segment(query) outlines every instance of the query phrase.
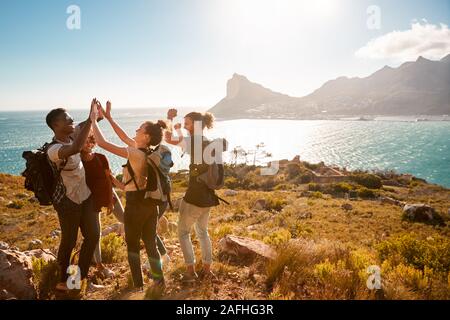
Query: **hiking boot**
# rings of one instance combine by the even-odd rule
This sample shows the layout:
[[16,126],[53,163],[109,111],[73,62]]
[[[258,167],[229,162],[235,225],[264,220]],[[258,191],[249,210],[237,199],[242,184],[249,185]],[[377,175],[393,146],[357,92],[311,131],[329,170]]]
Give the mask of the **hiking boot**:
[[184,273],[182,278],[181,281],[186,284],[193,283],[198,279],[198,277],[197,273],[193,272],[195,273],[185,272],[187,273]]

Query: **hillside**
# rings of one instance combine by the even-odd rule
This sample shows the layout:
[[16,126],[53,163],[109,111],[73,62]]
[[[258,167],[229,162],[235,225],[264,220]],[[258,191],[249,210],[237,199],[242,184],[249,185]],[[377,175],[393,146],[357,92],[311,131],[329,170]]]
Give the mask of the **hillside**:
[[414,62],[407,62],[396,68],[386,66],[366,78],[352,78],[342,77],[327,82],[320,88],[305,97],[297,98],[274,92],[258,84],[250,82],[246,77],[236,74],[227,82],[227,96],[209,110],[220,118],[299,118],[335,115],[357,116],[362,115],[441,115],[450,114],[450,54],[439,61],[433,61],[420,57]]
[[[167,292],[161,297],[155,297],[147,290],[146,295],[132,293],[129,288],[130,276],[123,238],[114,232],[103,238],[102,247],[104,262],[116,272],[116,279],[104,280],[92,272],[91,280],[106,287],[97,291],[90,290],[83,296],[56,295],[53,289],[55,269],[52,262],[33,262],[32,280],[40,299],[232,299],[236,300],[249,299],[450,299],[450,239],[448,211],[450,207],[450,190],[408,176],[385,173],[370,174],[340,170],[349,178],[344,183],[316,183],[311,180],[311,171],[320,172],[323,164],[314,165],[303,162],[284,162],[281,173],[274,177],[259,176],[259,168],[244,165],[227,168],[226,188],[218,193],[232,204],[221,205],[212,210],[209,228],[214,248],[214,269],[219,281],[197,284],[192,287],[184,287],[179,279],[184,268],[176,231],[177,212],[166,213],[168,222],[158,228],[167,245],[171,261],[164,269],[167,277]],[[22,177],[0,174],[0,239],[17,252],[35,248],[48,249],[55,254],[59,241],[57,215],[51,207],[40,207],[29,192],[24,190]],[[272,259],[257,254],[256,259],[246,260],[228,253],[219,243],[228,234],[260,241],[276,252]],[[404,220],[403,203],[425,203],[434,208],[438,219],[422,222]],[[366,270],[371,265],[381,266],[382,290],[369,290],[366,285],[368,275]],[[177,173],[174,177],[174,199],[180,198],[186,187],[186,176]],[[116,223],[113,216],[102,215],[103,230]],[[0,249],[0,287],[3,280],[2,255],[5,251]],[[196,252],[199,258],[198,243],[194,236]],[[142,249],[142,261],[146,260]]]

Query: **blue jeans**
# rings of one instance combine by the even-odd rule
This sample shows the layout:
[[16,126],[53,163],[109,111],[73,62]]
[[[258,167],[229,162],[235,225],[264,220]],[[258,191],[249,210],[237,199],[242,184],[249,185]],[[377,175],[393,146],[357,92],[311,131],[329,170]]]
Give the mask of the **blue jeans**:
[[195,265],[195,257],[190,235],[191,229],[193,225],[197,236],[200,242],[203,264],[212,264],[212,247],[207,227],[211,207],[198,207],[182,200],[180,205],[178,227],[178,233],[180,244],[186,265]]

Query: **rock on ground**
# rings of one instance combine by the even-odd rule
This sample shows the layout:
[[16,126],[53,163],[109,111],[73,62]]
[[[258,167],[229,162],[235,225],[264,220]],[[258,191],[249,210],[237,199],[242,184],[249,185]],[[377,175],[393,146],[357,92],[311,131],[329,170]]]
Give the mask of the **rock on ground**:
[[0,241],[0,250],[10,249],[9,248],[9,246],[6,242]]
[[258,199],[255,203],[253,207],[253,209],[261,211],[259,210],[265,210],[267,206],[267,203],[265,199]]
[[422,204],[406,204],[403,209],[403,218],[410,221],[415,222],[420,222],[435,225],[445,225],[443,218],[435,211],[435,209],[428,205]]
[[224,193],[225,196],[235,196],[239,193],[237,191],[233,190],[228,189],[230,190],[225,190]]
[[276,251],[270,246],[258,240],[242,237],[231,235],[227,235],[219,241],[219,250],[221,254],[224,254],[229,256],[233,256],[237,258],[241,261],[253,260],[258,257],[261,257],[267,259],[276,259]]
[[37,298],[37,292],[32,280],[33,273],[32,272],[32,258],[19,251],[11,250],[0,250],[0,287],[18,299],[32,300]]

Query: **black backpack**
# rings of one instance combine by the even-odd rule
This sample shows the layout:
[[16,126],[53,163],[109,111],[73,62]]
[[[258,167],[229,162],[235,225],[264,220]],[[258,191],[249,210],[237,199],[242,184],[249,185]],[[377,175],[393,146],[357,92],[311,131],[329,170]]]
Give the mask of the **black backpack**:
[[39,200],[40,205],[47,206],[52,205],[53,201],[52,199],[55,189],[60,178],[60,171],[52,164],[48,158],[47,151],[51,145],[57,143],[54,141],[50,143],[46,143],[40,148],[36,150],[23,152],[22,156],[26,161],[26,168],[21,175],[26,178],[24,185],[27,190],[34,192],[35,197]]

